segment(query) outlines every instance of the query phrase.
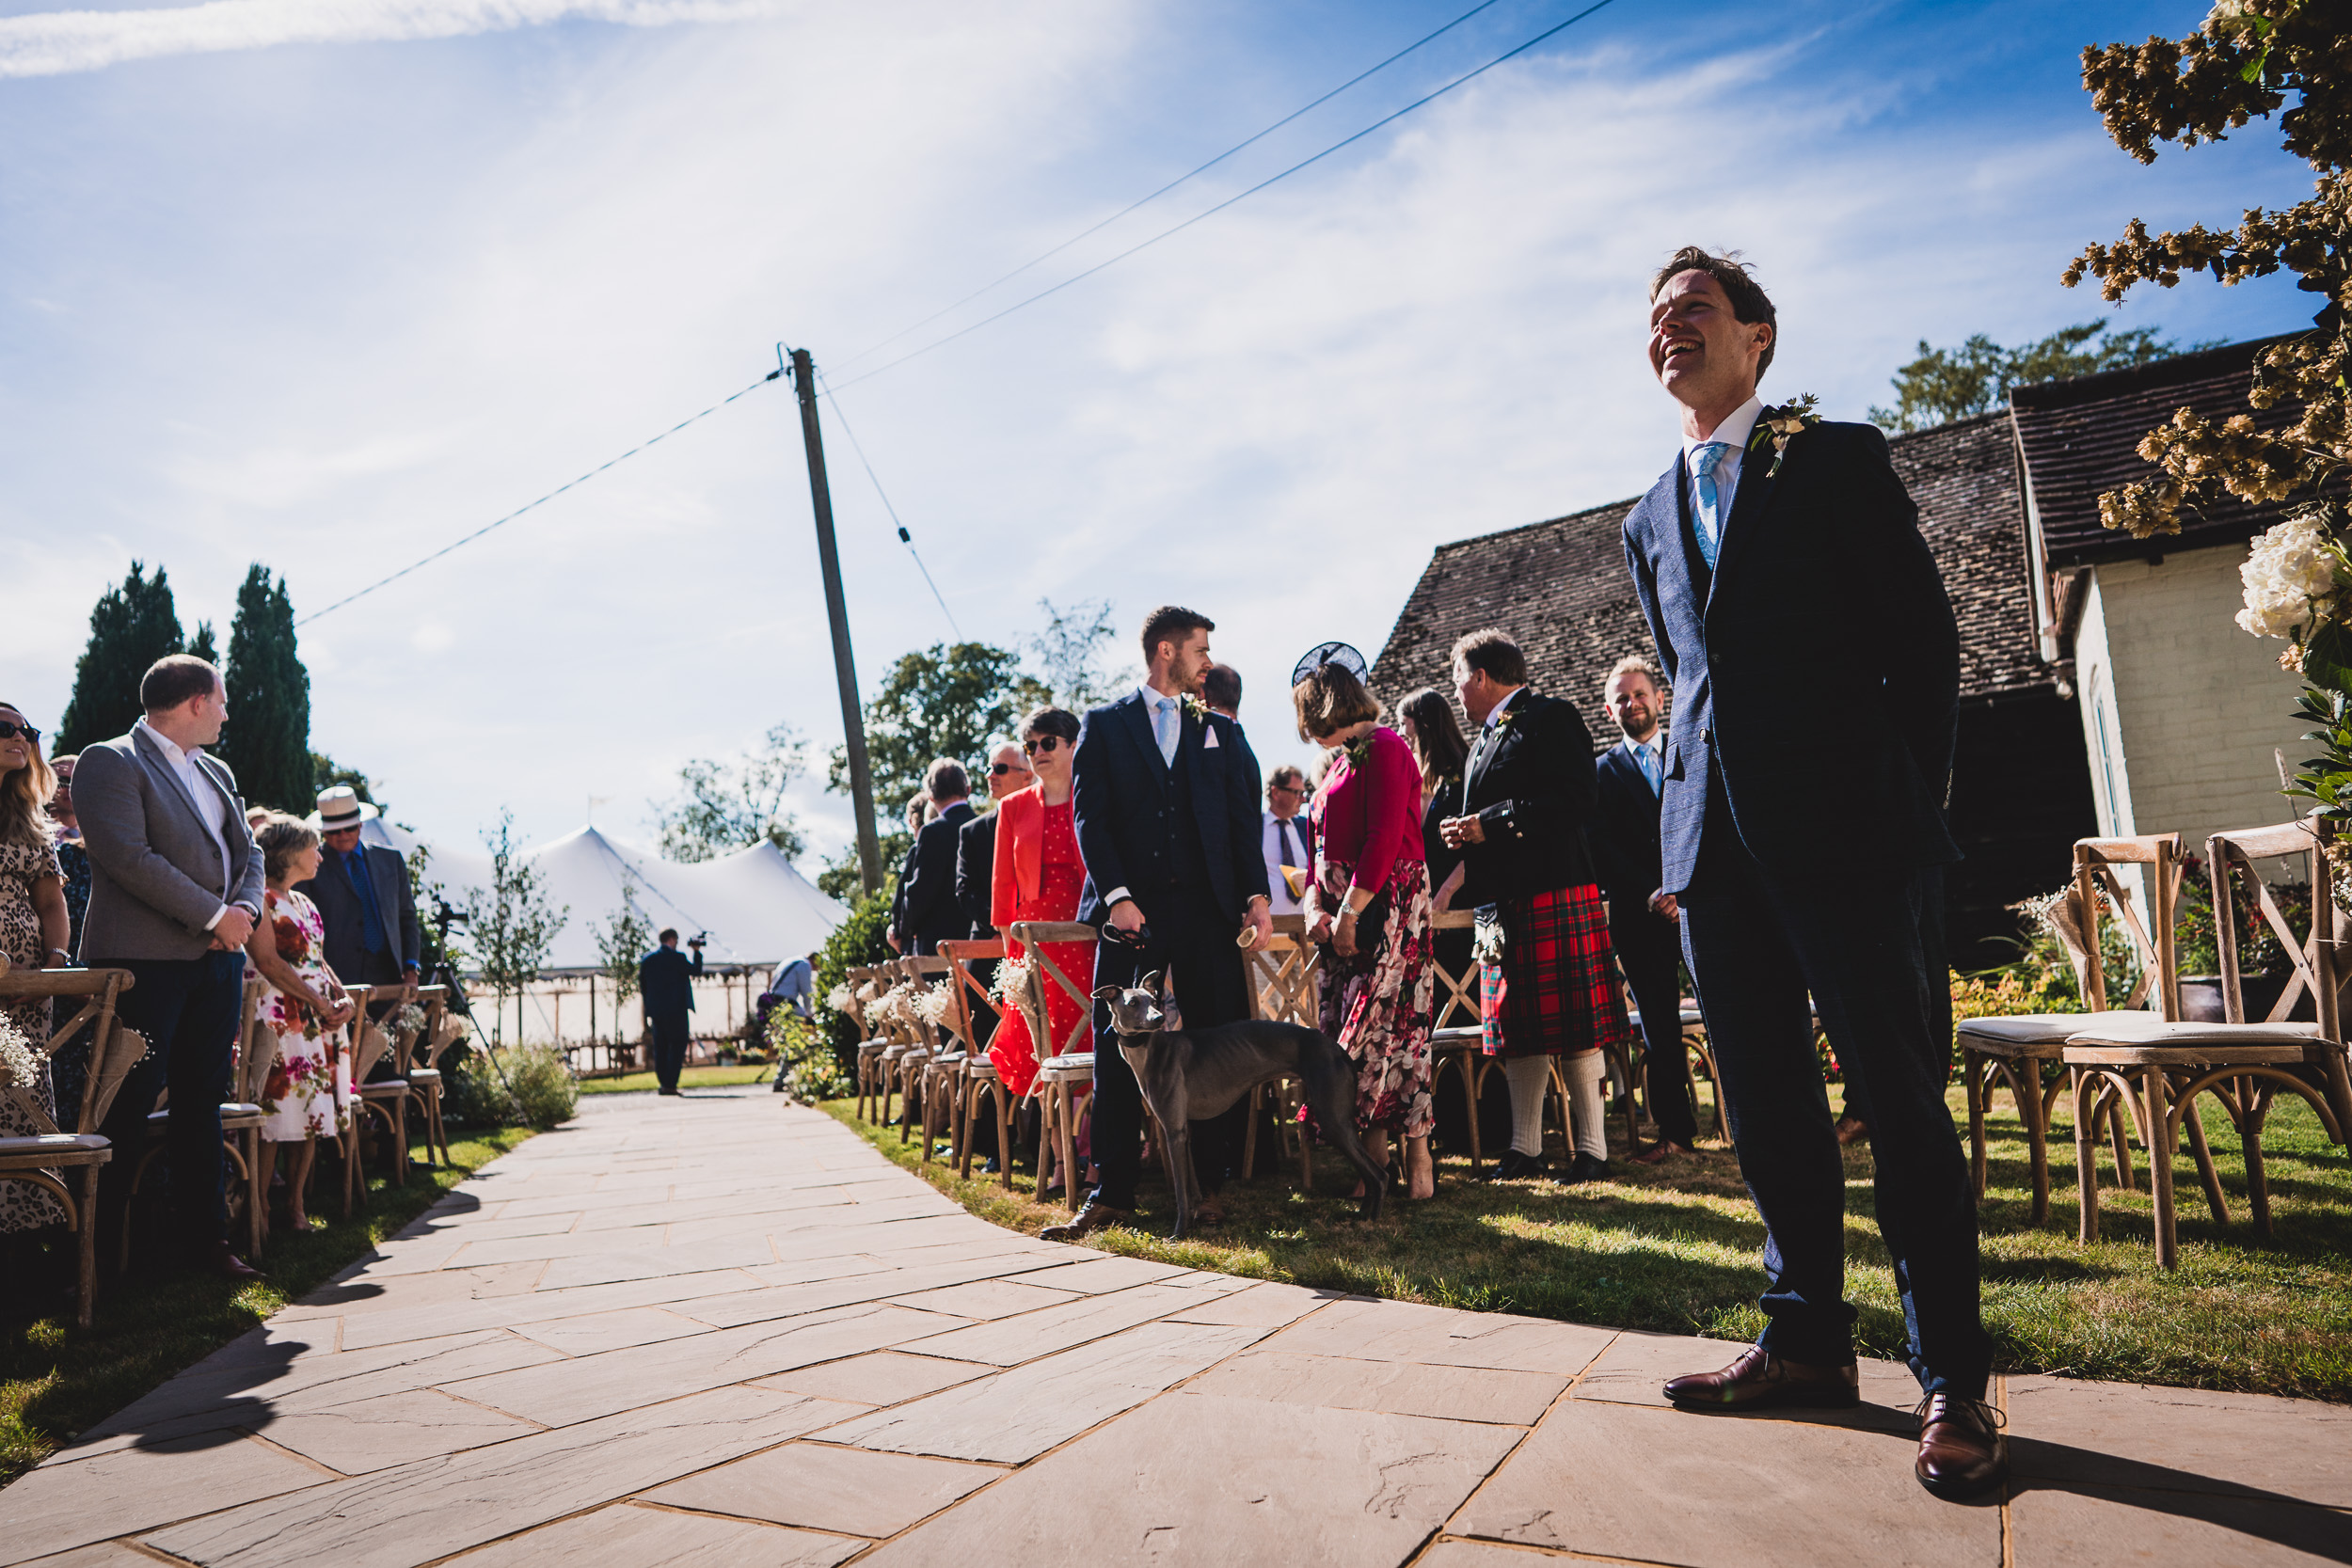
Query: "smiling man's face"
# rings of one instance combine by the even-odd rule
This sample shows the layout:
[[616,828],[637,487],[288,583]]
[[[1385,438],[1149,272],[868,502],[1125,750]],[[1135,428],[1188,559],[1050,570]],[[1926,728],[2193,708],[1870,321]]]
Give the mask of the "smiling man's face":
[[1670,394],[1688,408],[1728,414],[1754,393],[1760,356],[1772,340],[1773,328],[1768,322],[1740,323],[1722,284],[1708,272],[1693,269],[1676,274],[1661,290],[1652,303],[1648,352],[1653,372]]

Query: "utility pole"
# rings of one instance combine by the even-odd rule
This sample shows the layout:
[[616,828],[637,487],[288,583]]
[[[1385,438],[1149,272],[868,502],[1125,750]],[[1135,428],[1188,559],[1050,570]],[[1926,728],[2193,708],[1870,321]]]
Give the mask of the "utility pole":
[[799,400],[808,467],[814,515],[844,725],[864,893],[871,896],[882,885],[882,873],[870,772],[835,538],[816,397],[817,389],[810,356],[805,349],[790,350],[790,364]]

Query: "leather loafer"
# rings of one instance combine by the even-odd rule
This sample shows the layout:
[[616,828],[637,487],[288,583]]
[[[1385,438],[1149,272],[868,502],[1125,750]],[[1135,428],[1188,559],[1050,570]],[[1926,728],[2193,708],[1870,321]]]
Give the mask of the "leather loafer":
[[1939,1392],[1928,1395],[1920,1406],[1921,1434],[1915,1472],[1922,1485],[1937,1497],[1963,1501],[1998,1487],[2009,1476],[2009,1460],[2006,1440],[1999,1432],[2000,1417],[1985,1402]]
[[1820,1368],[1783,1360],[1759,1346],[1751,1346],[1728,1366],[1717,1371],[1688,1374],[1667,1381],[1663,1395],[1679,1409],[1714,1412],[1740,1412],[1780,1407],[1845,1408],[1859,1404],[1858,1373],[1854,1364]]
[[1104,1227],[1127,1222],[1132,1217],[1129,1211],[1116,1209],[1101,1204],[1089,1197],[1068,1222],[1045,1227],[1040,1233],[1040,1240],[1072,1243]]
[[1612,1175],[1609,1164],[1606,1160],[1580,1152],[1574,1158],[1565,1173],[1557,1180],[1565,1184],[1573,1184],[1610,1180]]

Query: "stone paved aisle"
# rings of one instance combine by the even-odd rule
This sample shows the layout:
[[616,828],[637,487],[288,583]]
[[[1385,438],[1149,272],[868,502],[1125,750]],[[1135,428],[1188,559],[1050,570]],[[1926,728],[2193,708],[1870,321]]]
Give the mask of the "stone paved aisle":
[[1747,1419],[1682,1416],[1660,1405],[1661,1376],[1728,1358],[1722,1344],[1340,1296],[1039,1243],[970,1217],[826,1118],[764,1093],[607,1100],[486,1168],[362,1268],[138,1402],[0,1495],[0,1560],[117,1568],[177,1560],[226,1568],[399,1568],[453,1559],[461,1568],[904,1565],[1180,1563],[1519,1568],[1579,1557],[1687,1565],[2261,1563],[2352,1560],[2352,1410],[2280,1400],[2015,1378],[2002,1387],[2021,1477],[2006,1503],[1939,1505],[1909,1479],[1912,1384],[1899,1368],[1865,1368],[1866,1406],[1849,1417]]

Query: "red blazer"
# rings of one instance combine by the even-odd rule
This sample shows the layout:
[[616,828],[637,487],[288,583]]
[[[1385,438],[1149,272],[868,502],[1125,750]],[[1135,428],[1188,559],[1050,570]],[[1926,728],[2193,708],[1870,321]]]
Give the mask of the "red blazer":
[[1041,892],[1041,867],[1045,808],[1040,784],[1035,784],[997,802],[997,823],[993,855],[991,925],[1005,932],[1015,920],[1028,918]]

